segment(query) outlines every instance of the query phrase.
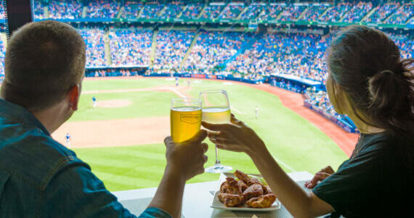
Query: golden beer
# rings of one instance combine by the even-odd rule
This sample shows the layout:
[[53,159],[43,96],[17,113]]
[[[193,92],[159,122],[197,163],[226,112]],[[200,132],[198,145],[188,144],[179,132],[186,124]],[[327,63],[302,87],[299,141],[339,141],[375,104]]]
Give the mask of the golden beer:
[[171,132],[172,140],[177,143],[180,143],[188,140],[195,136],[200,130],[201,124],[201,108],[194,106],[182,106],[178,107],[172,107],[170,112],[171,126]]
[[210,123],[217,124],[230,123],[231,113],[230,109],[227,107],[206,107],[202,109],[202,120],[207,122]]

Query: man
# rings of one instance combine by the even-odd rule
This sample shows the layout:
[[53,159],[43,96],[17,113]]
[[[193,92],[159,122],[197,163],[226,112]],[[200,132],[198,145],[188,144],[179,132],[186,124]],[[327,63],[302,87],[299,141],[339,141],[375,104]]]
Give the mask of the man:
[[68,133],[70,132],[66,133],[65,140],[66,138],[65,143],[66,141],[66,147],[70,148],[71,146],[71,135]]
[[95,108],[97,104],[96,100],[97,102],[97,100],[95,96],[92,97],[93,108]]
[[[14,33],[9,41],[5,59],[5,72],[6,76],[1,88],[0,111],[0,217],[133,217],[104,186],[102,182],[92,173],[88,165],[77,158],[75,153],[52,139],[50,135],[60,126],[77,110],[85,67],[85,43],[79,34],[69,25],[53,21],[26,24]],[[204,171],[203,165],[207,161],[205,154],[208,145],[200,142],[206,137],[206,131],[201,131],[197,136],[179,146],[173,143],[170,137],[165,138],[167,163],[162,180],[152,201],[141,217],[176,217],[180,215],[184,185],[186,180]]]

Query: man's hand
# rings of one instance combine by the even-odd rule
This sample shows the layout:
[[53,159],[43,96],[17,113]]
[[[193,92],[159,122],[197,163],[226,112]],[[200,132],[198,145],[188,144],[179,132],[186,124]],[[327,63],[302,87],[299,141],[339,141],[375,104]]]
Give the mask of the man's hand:
[[222,149],[239,152],[244,152],[250,154],[257,151],[257,149],[264,148],[265,146],[263,142],[251,128],[250,128],[241,121],[237,120],[232,113],[231,120],[231,124],[213,124],[205,122],[202,122],[203,127],[207,128],[209,130],[208,136],[211,141],[217,145],[217,147]]
[[189,140],[185,142],[177,144],[178,143],[174,143],[171,137],[166,137],[164,141],[166,146],[167,169],[174,171],[175,174],[184,176],[185,181],[195,176],[204,172],[204,165],[207,161],[207,157],[205,154],[209,146],[205,143],[200,143],[205,139],[207,135],[206,130],[201,130],[196,136]]
[[334,171],[331,166],[328,166],[322,169],[318,172],[315,175],[311,180],[305,183],[305,187],[309,189],[311,189],[315,187],[320,181],[322,181],[334,173]]

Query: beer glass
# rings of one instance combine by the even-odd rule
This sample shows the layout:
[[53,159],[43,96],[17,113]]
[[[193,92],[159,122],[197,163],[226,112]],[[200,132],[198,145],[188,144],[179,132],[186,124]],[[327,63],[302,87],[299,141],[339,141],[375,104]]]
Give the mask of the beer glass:
[[171,130],[171,134],[172,140],[176,143],[180,143],[188,140],[195,136],[199,132],[201,125],[201,102],[199,99],[187,98],[173,98],[171,102],[170,120]]
[[[230,123],[231,114],[229,101],[226,90],[215,90],[213,91],[206,91],[200,93],[200,97],[202,104],[202,120],[209,123],[215,124],[219,124]],[[219,158],[219,154],[218,149],[216,144],[215,149],[216,162],[214,166],[206,168],[205,172],[216,173],[220,173],[230,171],[232,170],[232,167],[222,165]]]

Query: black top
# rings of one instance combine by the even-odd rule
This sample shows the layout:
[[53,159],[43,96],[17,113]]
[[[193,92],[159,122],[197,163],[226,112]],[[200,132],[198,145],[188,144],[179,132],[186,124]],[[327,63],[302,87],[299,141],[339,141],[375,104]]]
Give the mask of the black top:
[[414,146],[413,144],[401,139],[389,135],[385,133],[378,134],[362,134],[358,142],[350,159],[344,162],[339,168],[337,172],[330,176],[320,183],[313,189],[313,193],[323,200],[330,204],[335,210],[331,217],[336,217],[340,215],[347,217],[414,217],[414,176],[413,167],[409,168],[403,159],[400,151],[406,146]]

